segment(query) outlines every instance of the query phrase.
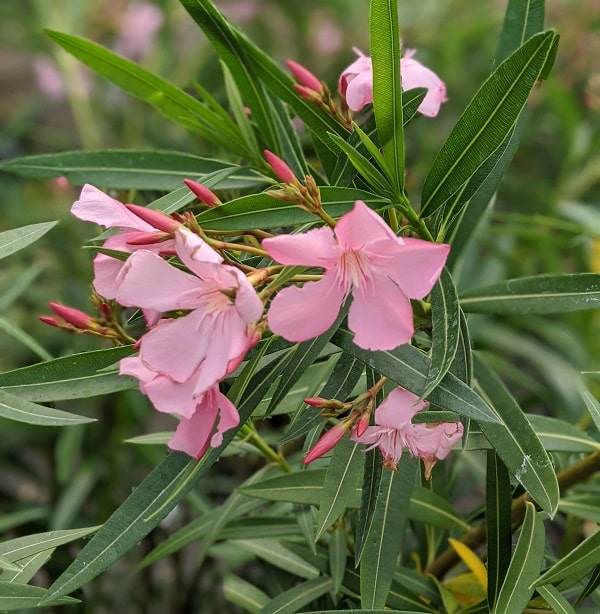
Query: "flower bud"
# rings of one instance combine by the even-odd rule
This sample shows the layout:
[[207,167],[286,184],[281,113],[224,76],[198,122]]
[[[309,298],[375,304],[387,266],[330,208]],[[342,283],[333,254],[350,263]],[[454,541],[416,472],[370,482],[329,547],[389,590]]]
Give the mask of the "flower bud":
[[184,179],[184,183],[199,200],[207,206],[212,208],[221,204],[221,202],[217,196],[209,189],[205,186],[195,181],[187,179]]
[[300,84],[294,84],[294,88],[300,96],[306,100],[317,104],[322,101],[321,96],[313,90],[307,87]]
[[306,68],[292,60],[287,60],[286,64],[299,83],[303,86],[318,93],[323,93],[324,90],[322,82],[312,73]]
[[[67,323],[79,329],[86,330],[91,329],[95,324],[93,318],[88,314],[77,309],[51,302],[48,304],[54,312]],[[45,323],[51,323],[45,320],[44,319]]]
[[132,204],[125,204],[125,207],[131,212],[155,228],[164,231],[170,235],[181,225],[171,217],[159,211]]
[[365,414],[362,414],[354,427],[356,436],[359,437],[363,435],[369,425],[369,413]]
[[158,243],[163,242],[171,238],[171,235],[167,233],[159,231],[150,231],[148,232],[138,232],[127,240],[127,245],[152,245]]
[[322,456],[333,448],[342,438],[347,431],[350,425],[350,421],[346,420],[340,422],[324,433],[303,460],[303,464],[306,465]]
[[291,168],[280,158],[269,150],[264,150],[264,157],[273,170],[276,176],[285,183],[294,184],[298,182]]
[[329,402],[325,399],[317,397],[304,398],[304,403],[310,406],[321,409],[322,408],[329,408]]

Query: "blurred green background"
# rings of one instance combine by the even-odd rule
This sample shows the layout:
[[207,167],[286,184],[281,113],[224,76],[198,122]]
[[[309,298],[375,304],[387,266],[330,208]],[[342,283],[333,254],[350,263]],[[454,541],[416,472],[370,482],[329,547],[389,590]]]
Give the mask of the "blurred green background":
[[[184,88],[196,81],[224,101],[220,66],[206,39],[176,0],[5,0],[0,5],[0,159],[76,149],[125,148],[173,149],[218,158],[222,153],[96,77],[50,43],[41,30],[47,28],[85,36],[123,54]],[[503,182],[486,228],[462,265],[460,283],[463,287],[529,274],[592,271],[600,272],[600,4],[595,0],[550,0],[547,4],[547,25],[560,31],[561,41],[555,70],[531,98],[532,117],[521,147]],[[94,525],[103,522],[166,451],[163,447],[123,445],[123,439],[174,426],[162,420],[134,390],[114,397],[64,403],[61,407],[99,418],[94,425],[60,430],[36,428],[3,420],[0,444],[0,529],[9,537],[57,528]],[[0,371],[104,345],[100,341],[67,334],[37,321],[51,299],[89,311],[88,294],[92,276],[91,256],[80,247],[95,234],[93,228],[70,217],[69,210],[80,189],[54,180],[28,180],[0,172],[0,231],[50,219],[61,223],[39,242],[2,262],[0,280]],[[449,99],[436,120],[419,118],[407,132],[408,188],[413,201],[439,147],[491,68],[506,2],[498,0],[422,0],[401,2],[400,24],[405,48],[417,48],[416,58],[439,74],[446,83]],[[526,408],[579,420],[582,414],[579,372],[600,370],[599,313],[583,312],[565,317],[473,320],[477,347],[494,347],[496,365]],[[212,587],[226,565],[237,565],[234,557],[196,567],[190,548],[150,569],[136,571],[135,562],[167,533],[228,492],[249,469],[224,460],[188,500],[189,506],[179,508],[140,547],[87,588],[81,611],[161,612],[234,611]],[[368,53],[368,0],[221,0],[214,3],[279,63],[294,58],[335,88],[340,71],[354,60],[353,45]],[[65,567],[77,545],[55,556],[38,582],[45,585]],[[150,202],[156,193],[116,195],[140,203]],[[589,376],[586,383],[598,393],[599,377]],[[211,604],[201,601],[209,593]]]

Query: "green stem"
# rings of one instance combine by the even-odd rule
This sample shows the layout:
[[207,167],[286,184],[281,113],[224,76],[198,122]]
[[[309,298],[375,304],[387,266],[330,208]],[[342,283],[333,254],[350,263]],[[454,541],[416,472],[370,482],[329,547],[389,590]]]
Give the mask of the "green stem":
[[263,456],[277,465],[286,473],[290,473],[293,471],[286,460],[282,455],[271,448],[260,436],[253,426],[249,424],[244,424],[239,431],[240,436],[256,448]]

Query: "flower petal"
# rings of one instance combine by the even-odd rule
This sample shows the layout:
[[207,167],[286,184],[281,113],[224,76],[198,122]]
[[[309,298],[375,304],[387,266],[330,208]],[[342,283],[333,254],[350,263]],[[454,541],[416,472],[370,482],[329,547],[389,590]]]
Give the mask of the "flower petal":
[[180,451],[194,458],[200,458],[206,451],[209,445],[209,441],[214,428],[217,417],[218,408],[215,404],[203,403],[194,413],[189,419],[182,418],[173,436],[169,442],[168,447],[173,450]]
[[93,222],[106,227],[116,227],[131,228],[147,232],[155,230],[151,225],[145,222],[137,216],[129,211],[122,203],[117,200],[112,198],[97,188],[89,184],[85,184],[81,192],[79,199],[75,201],[71,209],[71,213],[80,219],[87,221]]
[[364,245],[383,240],[390,239],[396,242],[402,242],[402,240],[395,236],[392,230],[378,214],[370,209],[364,202],[360,200],[356,201],[352,210],[341,217],[335,227],[335,233],[338,239],[340,246],[345,250],[356,250],[361,249]]
[[361,111],[366,105],[373,102],[373,75],[371,70],[357,74],[354,78],[346,78],[345,84],[346,84],[345,96],[348,106],[352,111],[357,112]]
[[94,259],[94,276],[93,285],[96,292],[101,296],[107,299],[116,299],[118,288],[116,281],[117,277],[124,266],[124,262],[108,256],[98,253]]
[[415,88],[422,87],[427,88],[427,93],[425,97],[418,108],[419,112],[428,117],[435,117],[439,112],[442,103],[447,100],[446,93],[446,87],[443,81],[431,70],[412,58],[406,56],[401,59],[400,65],[402,80],[402,89],[406,91]]
[[294,342],[299,342],[314,338],[328,330],[334,322],[338,314],[344,299],[344,289],[333,274],[325,274],[322,280],[315,282],[306,282],[302,288],[293,286],[280,290],[271,303],[268,314],[268,323],[272,332]]
[[210,392],[214,397],[219,410],[219,418],[216,433],[212,436],[210,444],[213,448],[220,446],[222,443],[224,433],[232,428],[236,427],[240,423],[240,418],[237,409],[233,403],[216,388]]
[[448,244],[439,244],[413,238],[405,238],[403,250],[397,257],[392,266],[386,268],[385,273],[394,280],[408,297],[414,299],[422,299],[428,294],[439,277],[447,259],[450,248]]
[[312,267],[330,268],[336,263],[339,257],[340,251],[331,229],[327,225],[304,232],[292,235],[282,235],[262,240],[262,246],[275,261],[285,265],[300,265]]
[[435,425],[427,424],[419,424],[411,425],[409,430],[407,430],[407,443],[412,455],[427,459],[437,458],[439,460],[443,460],[449,453],[455,444],[461,439],[463,432],[463,425],[459,422],[443,422]]
[[353,299],[349,310],[348,323],[351,330],[355,334],[354,343],[361,348],[369,350],[390,350],[410,341],[414,331],[412,308],[408,299],[399,287],[390,279],[382,275],[374,275],[364,284],[353,291]]
[[191,270],[195,272],[195,264],[198,262],[206,262],[219,263],[223,262],[223,258],[200,237],[185,228],[180,226],[174,233],[175,241],[175,247],[177,254],[184,264]]
[[407,390],[398,387],[391,391],[384,401],[379,405],[375,412],[375,421],[377,425],[394,429],[403,429],[408,425],[416,413],[430,405],[425,401],[420,401],[418,396]]

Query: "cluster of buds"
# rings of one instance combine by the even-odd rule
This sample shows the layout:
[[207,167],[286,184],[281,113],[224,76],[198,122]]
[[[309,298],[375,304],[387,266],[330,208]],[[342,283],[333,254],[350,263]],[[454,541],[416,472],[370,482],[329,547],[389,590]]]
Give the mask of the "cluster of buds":
[[293,85],[295,89],[301,97],[313,103],[323,110],[345,127],[349,132],[353,130],[351,113],[343,95],[339,104],[333,99],[331,92],[325,83],[318,79],[316,76],[303,66],[292,60],[287,60],[286,64],[298,82]]

